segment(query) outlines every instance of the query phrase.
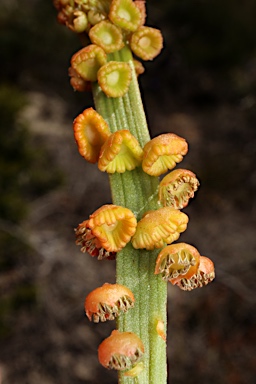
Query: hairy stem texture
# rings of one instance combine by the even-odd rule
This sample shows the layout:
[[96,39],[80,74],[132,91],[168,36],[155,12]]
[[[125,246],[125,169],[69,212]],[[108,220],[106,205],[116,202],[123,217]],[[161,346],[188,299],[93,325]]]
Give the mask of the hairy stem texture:
[[[130,242],[124,249],[117,254],[116,267],[116,275],[117,283],[122,284],[131,289],[135,297],[135,307],[118,318],[117,325],[119,331],[130,331],[136,333],[142,340],[145,347],[144,370],[135,378],[119,373],[119,384],[166,384],[167,380],[166,359],[166,343],[163,336],[157,333],[157,323],[162,322],[166,333],[166,319],[167,285],[159,275],[154,275],[155,261],[159,251],[135,250]],[[101,90],[97,83],[93,86],[93,94],[96,109],[108,123],[111,131],[114,132],[120,129],[128,129],[138,140],[142,148],[150,139],[146,119],[130,50],[127,46],[121,50],[108,56],[108,60],[124,61],[129,63],[133,71],[132,80],[128,92],[125,96],[117,98],[108,98]],[[157,195],[159,182],[157,178],[146,175],[139,166],[134,170],[120,174],[116,173],[110,176],[111,191],[114,204],[124,206],[132,210],[139,220],[146,211],[159,208],[157,200]]]

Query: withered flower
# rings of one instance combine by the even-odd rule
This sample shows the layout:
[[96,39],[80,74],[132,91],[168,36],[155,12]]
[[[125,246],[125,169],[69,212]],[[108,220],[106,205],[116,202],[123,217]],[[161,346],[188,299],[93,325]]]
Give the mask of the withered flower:
[[161,180],[159,188],[159,200],[163,206],[168,206],[172,207],[176,209],[181,209],[187,206],[189,199],[194,197],[195,192],[199,186],[199,182],[194,173],[188,170],[184,169],[176,169],[168,174]]
[[198,250],[194,247],[186,243],[178,243],[176,244],[172,244],[165,247],[162,250],[159,254],[156,261],[155,274],[160,274],[164,280],[174,281],[172,279],[178,281],[184,277],[191,277],[197,272],[199,264],[200,256]]
[[140,361],[143,356],[144,352],[144,346],[140,338],[135,334],[131,332],[121,332],[114,330],[109,337],[104,340],[100,345],[98,349],[98,355],[99,361],[104,367],[109,369],[124,370],[130,369],[136,364]]
[[130,289],[122,285],[118,284],[111,284],[105,283],[104,285],[95,289],[86,296],[85,303],[85,310],[86,314],[90,321],[97,322],[102,321],[102,322],[115,319],[120,313],[123,313],[134,306],[134,296]]
[[196,288],[205,286],[206,285],[211,282],[212,282],[215,277],[215,273],[214,264],[210,259],[204,256],[200,256],[200,261],[198,270],[191,278],[185,277],[177,281],[175,279],[174,281],[170,280],[172,284],[176,285],[177,286],[181,289],[186,291],[190,291]]

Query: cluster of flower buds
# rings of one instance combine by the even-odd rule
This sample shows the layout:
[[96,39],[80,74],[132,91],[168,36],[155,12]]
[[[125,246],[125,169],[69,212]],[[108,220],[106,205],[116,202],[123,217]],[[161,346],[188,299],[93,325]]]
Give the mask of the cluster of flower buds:
[[[146,60],[152,60],[159,54],[163,46],[163,40],[161,32],[157,29],[145,26],[146,14],[145,0],[54,0],[54,4],[58,11],[58,21],[66,26],[73,31],[86,36],[89,44],[74,54],[71,60],[71,66],[69,70],[70,82],[74,89],[80,91],[85,91],[90,88],[91,82],[97,81],[105,94],[110,97],[122,97],[128,90],[132,76],[132,70],[129,63],[120,61],[113,61],[109,55],[121,50],[127,44],[133,53],[139,59]],[[134,58],[133,61],[137,76],[145,71],[141,62]]]

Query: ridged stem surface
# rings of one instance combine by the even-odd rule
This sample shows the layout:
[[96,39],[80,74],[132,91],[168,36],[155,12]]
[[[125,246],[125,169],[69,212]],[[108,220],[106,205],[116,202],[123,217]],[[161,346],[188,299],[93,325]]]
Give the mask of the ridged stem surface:
[[[158,321],[163,322],[166,331],[166,316],[167,288],[166,284],[159,275],[154,275],[155,261],[159,251],[135,250],[130,242],[124,249],[117,254],[116,267],[116,277],[117,283],[125,285],[133,291],[136,300],[134,308],[119,317],[117,321],[117,327],[119,331],[131,331],[140,336],[145,346],[144,369],[137,377],[133,378],[119,374],[119,384],[166,384],[167,380],[166,359],[166,343],[157,332]],[[102,91],[97,83],[93,86],[93,94],[96,109],[108,123],[111,131],[114,132],[120,129],[128,129],[138,140],[142,148],[150,139],[147,124],[131,53],[127,46],[120,51],[108,56],[108,60],[112,60],[129,62],[132,69],[132,80],[128,92],[125,96],[117,98],[108,98]],[[132,210],[138,221],[146,211],[158,209],[157,195],[159,182],[158,178],[152,177],[143,172],[142,167],[138,167],[134,170],[119,174],[109,175],[113,204],[124,206]]]

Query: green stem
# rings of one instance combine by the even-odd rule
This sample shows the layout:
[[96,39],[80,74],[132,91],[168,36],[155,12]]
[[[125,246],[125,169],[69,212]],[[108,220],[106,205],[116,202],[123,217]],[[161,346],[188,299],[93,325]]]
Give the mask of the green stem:
[[[162,281],[161,277],[154,275],[155,261],[159,251],[135,250],[130,243],[118,253],[116,263],[116,276],[117,282],[130,288],[133,292],[136,300],[134,308],[118,318],[117,325],[119,331],[132,331],[141,337],[145,347],[144,370],[135,378],[126,377],[121,372],[119,379],[119,384],[166,384],[167,380],[166,359],[166,343],[157,332],[156,328],[158,321],[163,321],[166,330],[166,314],[167,292],[166,282]],[[109,60],[125,61],[129,62],[133,70],[133,76],[129,91],[123,98],[107,98],[96,83],[93,87],[95,107],[108,123],[112,133],[120,129],[128,129],[138,140],[142,147],[150,140],[146,119],[130,50],[126,47],[120,51],[109,56]],[[128,171],[123,174],[116,173],[110,176],[110,185],[114,204],[124,206],[132,210],[139,220],[146,211],[159,208],[157,201],[157,195],[159,182],[157,178],[149,176],[143,172],[141,166],[132,171]]]

